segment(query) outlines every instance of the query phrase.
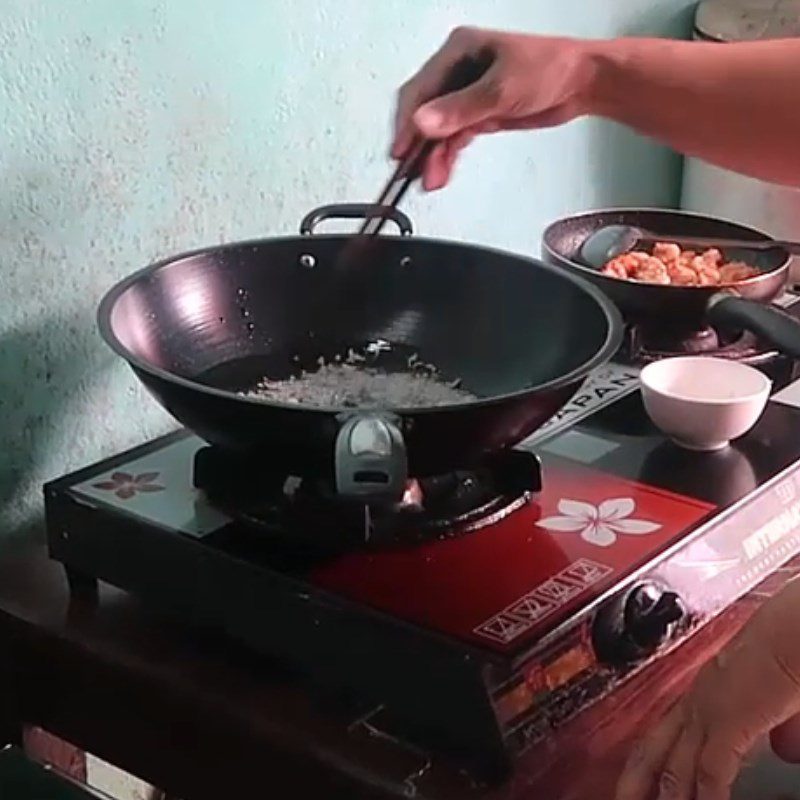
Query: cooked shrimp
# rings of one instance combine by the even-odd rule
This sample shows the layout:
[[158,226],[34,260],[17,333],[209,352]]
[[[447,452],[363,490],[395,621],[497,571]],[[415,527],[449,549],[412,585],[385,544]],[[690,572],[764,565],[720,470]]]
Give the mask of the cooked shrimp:
[[663,242],[656,242],[653,247],[652,255],[644,252],[636,251],[623,254],[608,262],[603,269],[602,273],[618,279],[627,279],[663,285],[669,284],[683,286],[708,286],[733,283],[753,277],[759,273],[758,268],[739,262],[726,262],[722,253],[717,248],[710,248],[700,253],[688,250],[682,251],[677,243]]
[[690,286],[699,284],[699,278],[696,272],[688,266],[675,265],[673,268],[668,267],[668,272],[672,285],[679,285]]
[[719,267],[723,260],[721,252],[715,248],[710,248],[702,253],[699,257],[706,265],[717,268]]
[[626,279],[630,278],[629,271],[630,262],[624,256],[620,256],[613,259],[604,266],[602,273],[611,277],[622,279]]
[[669,262],[677,262],[680,258],[681,254],[681,250],[678,244],[659,242],[654,245],[652,256],[661,260],[669,267]]
[[653,257],[649,257],[639,265],[632,277],[639,281],[643,282],[666,285],[670,283],[670,277],[664,264],[660,259]]
[[707,259],[703,255],[695,257],[692,261],[691,268],[697,273],[700,285],[709,285],[718,284],[720,280],[720,273],[715,262],[711,259]]
[[720,269],[720,281],[723,283],[733,283],[751,278],[759,274],[759,270],[756,268],[741,262],[731,262],[723,265]]

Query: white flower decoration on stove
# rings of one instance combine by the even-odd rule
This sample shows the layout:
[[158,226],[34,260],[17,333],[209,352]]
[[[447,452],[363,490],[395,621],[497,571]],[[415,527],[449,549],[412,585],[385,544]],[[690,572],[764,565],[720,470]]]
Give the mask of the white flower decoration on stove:
[[661,528],[661,524],[645,520],[630,518],[636,508],[635,500],[629,498],[616,498],[603,501],[599,506],[585,502],[567,499],[562,499],[557,506],[561,516],[548,517],[538,521],[538,526],[554,532],[580,532],[581,538],[594,545],[601,547],[609,547],[617,541],[617,534],[634,535],[641,535],[653,533]]

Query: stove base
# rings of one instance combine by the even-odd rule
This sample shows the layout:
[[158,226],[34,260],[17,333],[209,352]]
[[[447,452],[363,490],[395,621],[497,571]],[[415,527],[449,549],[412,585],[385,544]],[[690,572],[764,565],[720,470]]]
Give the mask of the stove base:
[[[354,719],[375,711],[369,723],[424,747],[434,748],[466,763],[482,781],[495,782],[505,777],[511,763],[492,709],[485,671],[487,664],[483,655],[437,637],[421,636],[410,627],[392,623],[309,588],[294,578],[267,571],[262,566],[207,543],[200,544],[155,528],[144,530],[132,521],[98,517],[97,512],[52,495],[47,503],[50,556],[63,564],[73,594],[94,603],[98,596],[98,579],[136,595],[147,606],[203,634],[228,638],[287,667],[324,697],[352,707]],[[234,531],[221,538],[236,539]]]
[[[479,645],[385,613],[315,585],[313,578],[326,555],[290,552],[280,543],[230,520],[199,531],[172,529],[143,519],[100,500],[87,502],[81,487],[103,485],[108,473],[123,482],[143,453],[161,453],[179,434],[48,485],[45,490],[49,554],[65,566],[72,591],[90,598],[97,597],[97,578],[127,591],[198,630],[220,634],[294,669],[304,680],[328,694],[357,700],[354,718],[379,708],[380,718],[370,718],[371,725],[389,729],[415,745],[449,753],[483,781],[501,779],[520,754],[659,655],[668,652],[800,552],[800,462],[788,462],[761,485],[731,500],[734,513],[710,516],[671,546],[654,549],[648,559],[621,577],[597,599],[581,604],[537,639],[512,638],[507,649]],[[502,609],[491,621],[500,637],[520,622],[520,614],[537,612],[533,594],[520,600],[506,623]],[[772,441],[774,432],[796,423],[775,407],[764,422],[764,439]],[[586,561],[562,569],[565,578],[580,566],[584,578],[603,576],[603,566]],[[546,458],[543,486],[548,486]],[[493,537],[492,530],[473,535]],[[657,472],[675,475],[675,468]]]

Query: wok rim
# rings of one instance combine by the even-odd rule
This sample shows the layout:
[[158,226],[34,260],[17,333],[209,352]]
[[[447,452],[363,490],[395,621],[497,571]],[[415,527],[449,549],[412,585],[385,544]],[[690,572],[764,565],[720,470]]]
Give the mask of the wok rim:
[[416,244],[468,248],[488,256],[511,258],[524,265],[546,270],[562,280],[567,280],[593,298],[608,323],[605,339],[592,356],[569,372],[538,385],[467,402],[436,406],[369,408],[357,408],[284,403],[255,399],[230,391],[216,388],[176,374],[148,362],[127,349],[115,334],[111,322],[111,315],[119,298],[132,286],[144,278],[189,258],[262,245],[292,242],[311,244],[324,241],[346,241],[352,237],[347,234],[315,234],[310,236],[293,235],[243,240],[217,245],[210,245],[166,257],[134,272],[115,283],[101,298],[96,314],[98,328],[105,343],[132,368],[143,372],[161,381],[217,398],[253,406],[316,414],[322,416],[368,413],[395,414],[402,417],[471,410],[498,405],[521,398],[533,392],[550,392],[565,388],[584,379],[595,369],[608,362],[619,349],[624,338],[624,324],[621,312],[602,290],[585,279],[539,259],[484,245],[430,237],[382,235],[385,239],[400,241],[412,247]]
[[593,278],[621,285],[645,286],[672,291],[675,295],[690,292],[694,293],[705,292],[711,294],[719,292],[735,292],[740,287],[746,289],[767,281],[790,267],[793,257],[788,251],[778,246],[774,249],[781,250],[785,257],[780,265],[767,271],[759,271],[758,275],[737,282],[710,286],[692,286],[668,284],[663,285],[618,278],[586,266],[553,249],[548,242],[548,236],[557,225],[607,214],[646,213],[670,214],[679,217],[686,217],[732,225],[763,237],[762,241],[775,241],[775,237],[760,228],[725,217],[712,215],[688,210],[645,206],[639,207],[623,206],[586,210],[560,217],[546,225],[541,237],[542,247],[550,257],[556,258],[583,274],[591,275]]

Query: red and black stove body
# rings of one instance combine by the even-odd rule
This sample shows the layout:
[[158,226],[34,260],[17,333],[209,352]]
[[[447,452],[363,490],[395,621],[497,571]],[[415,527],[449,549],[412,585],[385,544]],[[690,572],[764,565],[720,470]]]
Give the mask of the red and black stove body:
[[392,513],[332,504],[323,486],[299,484],[268,458],[246,460],[221,452],[182,430],[45,486],[50,553],[65,565],[74,591],[95,592],[97,578],[129,591],[199,627],[217,630],[293,668],[311,685],[353,704],[353,716],[413,743],[449,752],[485,778],[501,777],[519,754],[653,659],[677,645],[800,552],[800,405],[795,363],[772,354],[757,363],[774,377],[776,392],[756,428],[725,451],[709,454],[687,453],[667,442],[647,421],[637,389],[638,371],[629,351],[592,377],[581,392],[531,442],[479,470],[411,482],[402,503]]

